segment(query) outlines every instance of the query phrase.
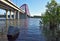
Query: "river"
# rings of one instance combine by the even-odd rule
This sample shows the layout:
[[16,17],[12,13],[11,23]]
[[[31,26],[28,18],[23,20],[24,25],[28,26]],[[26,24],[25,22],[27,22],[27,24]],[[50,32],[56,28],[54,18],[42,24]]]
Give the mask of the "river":
[[[43,31],[43,30],[41,29],[42,27],[41,27],[40,21],[41,19],[40,18],[28,18],[28,19],[19,19],[19,20],[5,20],[5,19],[0,19],[0,41],[50,41],[51,39],[49,35],[50,35],[49,33],[45,35],[46,32]],[[17,32],[19,31],[19,33],[16,38],[10,38],[9,40],[7,36],[7,34],[8,34],[9,28],[13,27],[13,28],[18,28],[19,30]],[[47,35],[49,36],[47,37]],[[50,40],[48,40],[49,38]],[[11,31],[12,32],[12,30]],[[15,33],[16,34],[16,32]],[[13,32],[14,33],[14,32]],[[44,32],[44,33],[43,33]]]

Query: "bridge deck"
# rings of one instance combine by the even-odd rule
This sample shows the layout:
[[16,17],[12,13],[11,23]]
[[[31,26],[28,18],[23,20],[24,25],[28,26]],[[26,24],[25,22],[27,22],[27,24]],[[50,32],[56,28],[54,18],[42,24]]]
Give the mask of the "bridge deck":
[[23,10],[19,8],[11,2],[7,0],[8,1],[4,0],[0,0],[0,8],[4,9],[8,10],[6,9],[11,10],[16,10],[23,13],[25,12]]

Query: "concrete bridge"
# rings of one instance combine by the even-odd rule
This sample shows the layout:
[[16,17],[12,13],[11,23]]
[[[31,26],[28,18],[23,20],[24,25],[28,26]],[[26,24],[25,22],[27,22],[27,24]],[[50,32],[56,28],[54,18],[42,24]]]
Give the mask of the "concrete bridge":
[[[8,10],[10,13],[10,19],[20,19],[22,17],[26,18],[27,14],[25,14],[25,12],[20,8],[19,8],[11,2],[7,0],[0,0],[0,9],[2,9],[6,11],[6,19],[8,19]],[[14,16],[13,18],[12,16],[12,11]]]

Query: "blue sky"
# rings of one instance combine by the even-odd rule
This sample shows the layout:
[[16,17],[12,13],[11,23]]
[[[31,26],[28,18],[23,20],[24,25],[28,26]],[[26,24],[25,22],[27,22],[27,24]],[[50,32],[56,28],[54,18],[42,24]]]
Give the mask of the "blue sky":
[[41,15],[41,12],[42,14],[45,10],[45,6],[49,0],[45,1],[47,0],[42,1],[44,0],[10,0],[13,2],[19,7],[24,4],[27,4],[29,8],[30,14],[33,15]]
[[[32,15],[36,15],[40,16],[42,12],[43,13],[44,13],[46,9],[46,7],[44,7],[48,4],[46,3],[51,1],[49,0],[10,0],[13,2],[19,7],[23,4],[27,4],[29,8],[30,14]],[[55,0],[59,3],[60,1],[60,0]]]
[[[24,4],[27,4],[29,8],[30,13],[33,17],[33,15],[37,15],[40,16],[42,12],[43,13],[44,13],[46,9],[46,7],[44,7],[48,4],[46,3],[51,1],[49,0],[10,0],[19,7]],[[55,0],[59,3],[60,3],[60,0]]]

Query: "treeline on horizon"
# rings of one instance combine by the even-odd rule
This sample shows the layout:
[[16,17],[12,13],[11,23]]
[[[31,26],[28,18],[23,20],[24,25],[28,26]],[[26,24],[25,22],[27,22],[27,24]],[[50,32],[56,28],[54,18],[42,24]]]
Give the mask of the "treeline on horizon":
[[[6,15],[0,15],[0,18],[6,18]],[[10,17],[10,15],[7,16]],[[13,14],[12,17],[14,16]]]
[[42,16],[30,16],[30,18],[42,18]]

